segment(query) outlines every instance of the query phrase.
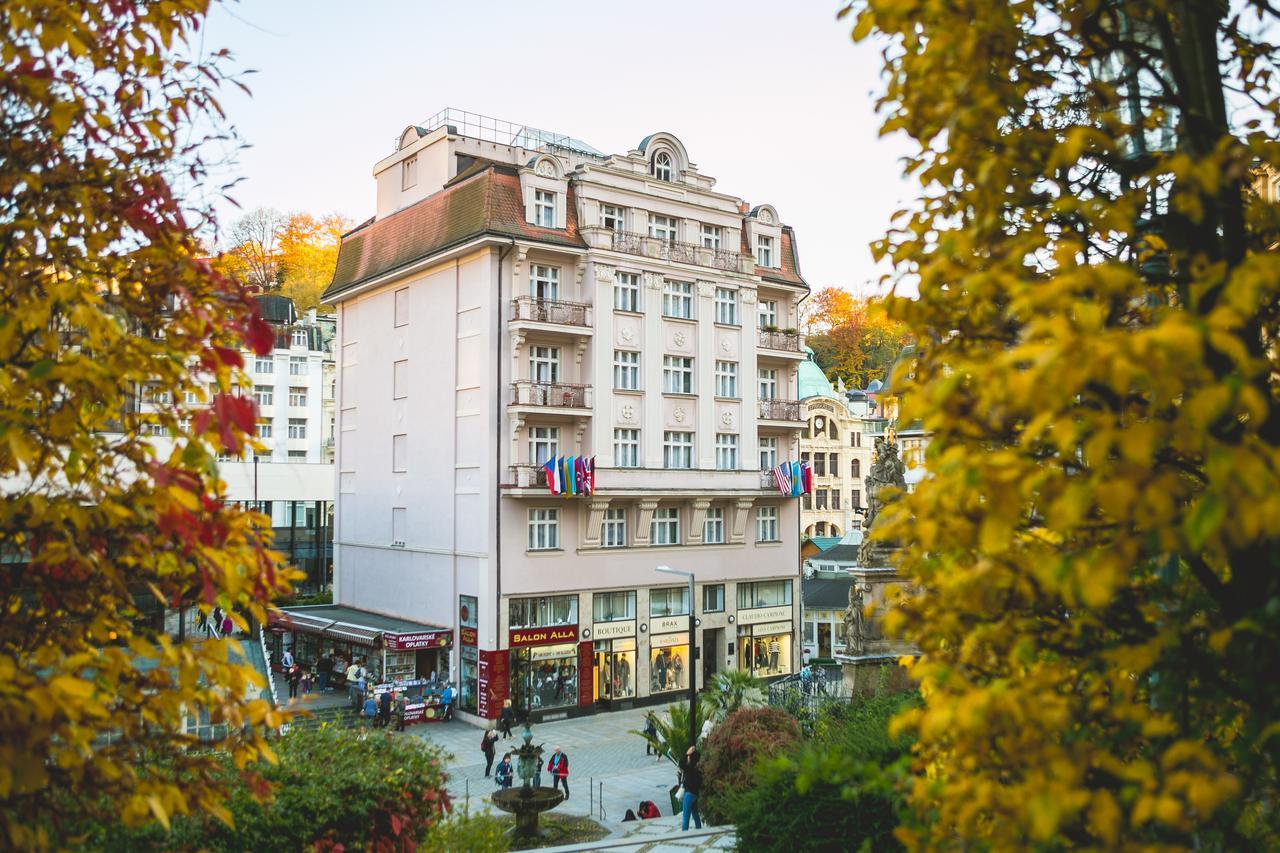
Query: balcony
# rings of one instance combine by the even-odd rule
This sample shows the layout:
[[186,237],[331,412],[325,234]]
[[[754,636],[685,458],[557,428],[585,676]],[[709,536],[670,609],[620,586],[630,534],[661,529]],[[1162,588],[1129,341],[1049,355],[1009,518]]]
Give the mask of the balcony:
[[760,399],[758,403],[758,418],[762,421],[784,422],[798,426],[802,421],[801,403],[798,401],[771,399]]
[[592,403],[591,398],[591,386],[577,384],[537,382],[529,380],[518,380],[511,383],[510,406],[527,407],[541,411],[563,410],[573,414],[589,414]]
[[510,466],[511,472],[511,484],[517,488],[547,488],[547,472],[543,467],[527,464],[515,464]]
[[800,337],[797,333],[779,330],[759,329],[758,334],[758,348],[783,353],[793,354],[798,356],[802,354]]
[[513,324],[524,323],[532,323],[574,327],[578,329],[589,329],[591,325],[590,306],[582,303],[544,299],[528,296],[521,296],[511,300],[510,320]]
[[744,259],[750,257],[733,250],[703,246],[699,244],[665,239],[638,232],[618,231],[601,228],[583,229],[587,232],[588,242],[594,246],[646,257],[718,269],[728,271],[751,272],[744,268]]

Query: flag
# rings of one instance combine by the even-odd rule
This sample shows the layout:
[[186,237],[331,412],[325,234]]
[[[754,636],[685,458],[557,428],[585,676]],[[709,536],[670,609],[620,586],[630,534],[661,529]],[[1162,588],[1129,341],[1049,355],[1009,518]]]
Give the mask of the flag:
[[562,457],[561,464],[561,474],[563,481],[563,487],[562,492],[567,499],[574,493],[573,489],[574,485],[572,472],[573,470],[573,457]]
[[586,485],[585,459],[581,457],[574,457],[575,491],[576,494],[584,494]]
[[583,460],[584,480],[584,493],[588,495],[593,495],[595,488],[594,456]]
[[543,469],[546,474],[546,479],[547,485],[552,495],[559,495],[557,470],[558,468],[558,462],[557,458],[553,457],[543,464]]
[[802,494],[803,484],[803,474],[800,462],[792,462],[791,480],[792,484],[791,496],[796,497]]
[[781,494],[788,495],[791,493],[790,472],[790,467],[788,463],[781,463],[772,470],[775,482]]
[[802,465],[804,475],[802,493],[807,494],[811,492],[813,487],[813,471],[812,466],[806,462]]

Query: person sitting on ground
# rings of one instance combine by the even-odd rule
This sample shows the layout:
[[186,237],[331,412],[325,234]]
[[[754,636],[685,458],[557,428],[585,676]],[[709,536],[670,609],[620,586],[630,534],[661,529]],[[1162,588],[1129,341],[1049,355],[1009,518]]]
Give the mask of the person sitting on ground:
[[631,809],[627,809],[624,816],[623,822],[637,821],[637,816]]
[[661,816],[660,812],[656,804],[652,801],[647,800],[639,803],[638,812],[639,819],[649,819],[656,818]]

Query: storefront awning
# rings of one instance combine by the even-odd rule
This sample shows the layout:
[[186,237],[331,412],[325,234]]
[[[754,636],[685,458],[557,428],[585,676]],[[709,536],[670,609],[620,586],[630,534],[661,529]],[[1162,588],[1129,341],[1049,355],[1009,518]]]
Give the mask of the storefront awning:
[[453,629],[370,612],[343,605],[313,605],[287,608],[272,616],[272,624],[286,630],[318,635],[342,642],[378,648],[385,647],[392,650],[406,650],[450,647],[453,642]]
[[296,612],[284,611],[277,614],[272,614],[271,625],[311,633],[321,633],[329,626],[333,624],[333,619],[320,618]]
[[342,623],[333,623],[324,628],[322,632],[324,636],[334,639],[374,647],[381,647],[382,632]]

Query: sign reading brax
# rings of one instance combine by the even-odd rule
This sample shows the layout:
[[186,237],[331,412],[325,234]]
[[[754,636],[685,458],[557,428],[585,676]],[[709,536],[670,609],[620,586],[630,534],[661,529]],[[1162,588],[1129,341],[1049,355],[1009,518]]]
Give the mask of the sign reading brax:
[[578,625],[521,629],[511,629],[509,636],[509,647],[513,648],[544,645],[561,643],[576,642],[578,633]]

